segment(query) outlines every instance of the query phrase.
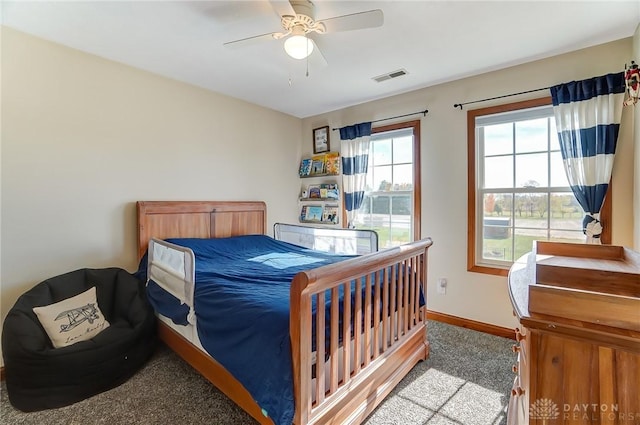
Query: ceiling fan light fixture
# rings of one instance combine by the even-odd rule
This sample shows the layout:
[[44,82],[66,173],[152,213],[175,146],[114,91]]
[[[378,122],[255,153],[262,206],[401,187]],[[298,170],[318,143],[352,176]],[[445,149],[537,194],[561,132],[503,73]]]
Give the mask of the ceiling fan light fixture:
[[310,39],[303,35],[293,35],[285,40],[284,45],[285,50],[288,55],[295,59],[303,59],[310,55],[313,52],[314,46],[313,42]]

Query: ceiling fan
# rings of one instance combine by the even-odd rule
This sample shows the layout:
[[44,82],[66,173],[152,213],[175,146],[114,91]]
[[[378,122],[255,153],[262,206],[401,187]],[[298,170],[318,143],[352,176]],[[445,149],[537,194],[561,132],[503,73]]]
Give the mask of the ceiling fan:
[[296,59],[305,59],[315,51],[326,62],[310,35],[377,27],[383,25],[383,12],[379,9],[371,10],[328,18],[315,21],[315,5],[310,0],[299,0],[279,1],[271,0],[270,2],[273,8],[280,17],[281,21],[282,31],[268,33],[222,43],[226,46],[240,46],[259,41],[285,39],[284,48],[288,55]]

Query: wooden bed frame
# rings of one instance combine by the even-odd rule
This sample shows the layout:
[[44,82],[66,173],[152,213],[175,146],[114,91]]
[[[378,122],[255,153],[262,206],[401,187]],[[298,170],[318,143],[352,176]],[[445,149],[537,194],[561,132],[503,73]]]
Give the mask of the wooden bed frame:
[[[290,293],[290,329],[294,383],[295,412],[294,425],[323,424],[360,424],[418,362],[427,358],[429,353],[426,329],[426,303],[420,303],[420,293],[426,297],[427,251],[433,242],[427,239],[298,273],[292,281]],[[137,206],[139,259],[144,255],[150,238],[198,237],[213,238],[252,234],[267,234],[265,202],[171,201],[138,201]],[[159,321],[159,337],[175,352],[261,424],[274,424],[270,417],[266,417],[245,388],[220,364],[168,326]],[[318,309],[317,329],[324,329],[326,324],[330,330],[325,341],[325,332],[316,332],[317,359],[326,358],[325,367],[315,369],[312,348],[312,299],[321,305],[331,301],[331,313],[327,319],[323,309]],[[353,333],[352,344],[341,344],[338,337],[341,326],[344,335],[350,335],[353,327],[348,319],[339,324],[339,302],[343,302],[344,317],[353,317],[353,323],[371,323],[371,327],[361,325],[362,331]],[[344,301],[339,301],[340,288],[350,288],[351,282],[356,282],[356,293],[365,289],[365,296],[350,298],[351,291],[344,291]]]

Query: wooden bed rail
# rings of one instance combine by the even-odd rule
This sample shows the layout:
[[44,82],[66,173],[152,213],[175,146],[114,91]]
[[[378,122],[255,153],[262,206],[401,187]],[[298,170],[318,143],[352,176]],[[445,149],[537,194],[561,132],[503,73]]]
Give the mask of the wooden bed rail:
[[[380,402],[415,363],[426,358],[428,354],[428,344],[426,340],[426,302],[427,252],[432,243],[430,237],[406,245],[298,273],[293,279],[290,295],[290,330],[294,376],[295,424],[336,424],[359,423]],[[399,349],[407,352],[403,356],[393,355]],[[344,397],[345,392],[349,392],[351,397]],[[401,356],[405,362],[397,361]]]

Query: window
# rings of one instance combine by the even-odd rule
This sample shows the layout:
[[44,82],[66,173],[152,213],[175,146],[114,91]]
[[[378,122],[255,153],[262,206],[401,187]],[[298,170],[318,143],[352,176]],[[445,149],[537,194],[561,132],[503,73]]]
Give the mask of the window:
[[582,229],[583,212],[569,186],[563,166],[550,97],[468,112],[469,162],[469,213],[468,270],[505,275],[512,262],[531,250],[533,240],[546,240],[564,242],[583,243],[585,239]]
[[379,234],[379,248],[385,248],[420,239],[420,170],[419,166],[420,120],[406,123],[374,128],[371,139],[368,168],[364,200],[356,221],[356,228],[374,230]]

